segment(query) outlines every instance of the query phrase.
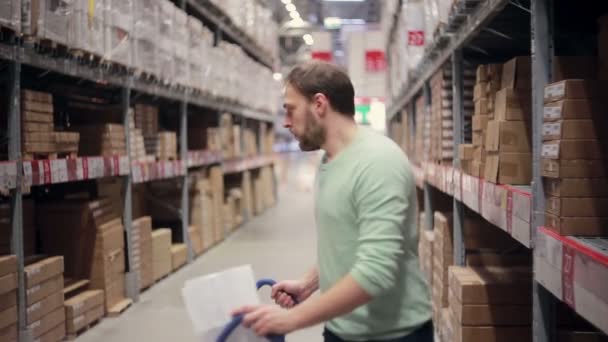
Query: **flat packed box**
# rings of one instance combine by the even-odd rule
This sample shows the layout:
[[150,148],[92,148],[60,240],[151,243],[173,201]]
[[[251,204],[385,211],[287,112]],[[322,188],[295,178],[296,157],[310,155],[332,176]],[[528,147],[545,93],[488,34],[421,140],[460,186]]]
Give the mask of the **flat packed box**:
[[112,282],[117,274],[123,274],[125,270],[125,257],[123,249],[118,249],[104,255],[95,257],[91,269],[90,277],[91,285],[95,288],[104,288],[108,283]]
[[480,99],[485,97],[486,93],[487,82],[479,82],[475,84],[473,94],[473,100],[476,101],[480,100]]
[[532,112],[531,99],[531,92],[527,91],[525,92],[521,90],[514,90],[510,88],[505,88],[496,93],[493,106],[494,110],[494,119],[502,121],[530,121]]
[[603,159],[606,151],[606,144],[597,140],[555,140],[553,141],[549,141],[543,142],[541,153],[541,157],[549,159],[562,160]]
[[62,256],[48,257],[34,256],[26,260],[27,265],[24,270],[25,272],[25,282],[28,289],[47,280],[63,273],[64,269],[64,261]]
[[547,213],[545,215],[545,226],[563,236],[604,236],[608,235],[608,217],[562,217]]
[[459,147],[459,158],[461,161],[464,160],[472,160],[473,158],[474,150],[474,146],[471,144],[460,144]]
[[64,282],[63,275],[60,274],[52,278],[31,287],[26,290],[27,305],[29,306],[56,292],[62,291],[64,288]]
[[522,185],[529,185],[532,179],[532,159],[530,153],[519,153],[497,152],[487,154],[484,173],[484,177],[486,181],[499,184]]
[[51,342],[62,341],[66,335],[66,326],[65,322],[62,322],[36,339],[35,341],[38,342]]
[[81,315],[90,310],[98,306],[102,306],[104,303],[104,292],[101,290],[87,290],[65,301],[64,305],[66,312],[66,317],[68,320]]
[[36,321],[42,319],[46,315],[60,307],[63,307],[64,299],[64,295],[62,291],[61,292],[57,292],[49,296],[38,302],[33,304],[26,309],[27,319],[27,323],[30,324]]
[[487,128],[485,149],[490,152],[512,152],[531,153],[531,125],[523,121],[489,121]]
[[[17,341],[18,337],[18,332],[17,325],[16,323],[8,326],[4,328],[0,329],[0,341]],[[55,341],[60,341],[60,339],[56,339]]]
[[13,290],[0,295],[0,311],[3,311],[8,309],[16,305],[17,305],[17,290],[16,288]]
[[532,287],[529,285],[532,280],[532,272],[528,267],[518,268],[478,268],[455,266],[449,266],[448,279],[449,287],[458,301],[464,304],[479,304],[530,305],[532,298]]
[[597,75],[597,57],[593,56],[554,56],[552,60],[552,82],[557,82],[569,79],[595,79]]
[[560,179],[546,178],[543,181],[545,194],[557,197],[608,197],[608,178],[564,178]]
[[172,269],[175,270],[179,269],[181,267],[186,264],[187,260],[187,248],[185,244],[175,244],[171,246]]
[[475,101],[474,116],[487,115],[489,112],[489,100],[486,98],[480,98]]
[[33,337],[37,338],[58,325],[65,322],[65,315],[64,308],[60,307],[44,317],[40,320],[29,324],[28,328],[32,330]]
[[125,299],[126,288],[125,287],[125,274],[118,274],[111,283],[106,286],[104,293],[105,306],[108,310],[108,311],[112,309],[112,307],[120,302]]
[[608,104],[606,100],[602,98],[598,99],[567,99],[544,104],[543,115],[543,121],[548,122],[563,120],[592,120],[605,120],[606,112],[608,109]]
[[454,330],[454,335],[453,342],[473,342],[477,341],[490,342],[511,342],[515,341],[522,342],[532,342],[532,330],[529,326],[525,327],[519,326],[508,327],[480,326],[461,326],[455,323]]
[[472,142],[474,146],[484,146],[485,144],[486,134],[484,134],[480,132],[473,132],[472,137]]
[[551,84],[545,87],[544,96],[544,101],[546,103],[568,99],[594,99],[603,97],[608,86],[608,81],[572,79],[570,80],[566,80]]
[[560,120],[562,121],[548,122],[543,123],[542,130],[542,136],[543,140],[559,140],[588,139],[602,139],[602,134],[606,131],[605,129],[606,125],[596,121],[590,120]]
[[17,308],[18,307],[14,306],[10,308],[0,312],[0,329],[3,329],[17,323]]
[[542,158],[542,176],[552,178],[597,178],[608,177],[608,160],[599,159],[597,160],[559,160]]
[[500,305],[480,304],[462,304],[451,292],[449,295],[449,306],[453,312],[458,323],[465,326],[521,326],[530,325],[532,321],[532,307],[529,305],[512,305],[504,304]]
[[489,116],[485,115],[474,115],[472,118],[472,129],[474,132],[478,132],[486,130],[489,119]]
[[589,197],[585,198],[575,198],[569,197],[561,198],[559,197],[545,196],[546,208],[547,213],[563,217],[608,217],[608,198],[593,198]]
[[512,89],[531,89],[531,58],[528,56],[523,56],[519,57],[516,57],[504,64],[502,68],[501,89],[507,88]]
[[103,317],[105,313],[105,310],[103,306],[96,306],[82,314],[71,319],[66,319],[66,327],[68,333],[75,333],[92,323],[97,321]]
[[467,251],[466,256],[466,265],[470,267],[510,267],[531,265],[532,259],[530,253],[522,254],[510,254],[499,251],[492,251],[480,250],[478,251]]

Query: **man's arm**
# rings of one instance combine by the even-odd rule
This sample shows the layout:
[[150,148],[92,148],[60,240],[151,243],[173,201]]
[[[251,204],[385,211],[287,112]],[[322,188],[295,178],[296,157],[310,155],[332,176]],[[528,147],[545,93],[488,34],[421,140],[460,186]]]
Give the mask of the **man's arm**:
[[276,303],[286,308],[292,307],[296,304],[295,299],[299,302],[302,302],[306,300],[315,292],[319,289],[319,276],[318,267],[316,265],[306,273],[302,279],[294,281],[283,281],[273,286],[271,297],[276,301]]

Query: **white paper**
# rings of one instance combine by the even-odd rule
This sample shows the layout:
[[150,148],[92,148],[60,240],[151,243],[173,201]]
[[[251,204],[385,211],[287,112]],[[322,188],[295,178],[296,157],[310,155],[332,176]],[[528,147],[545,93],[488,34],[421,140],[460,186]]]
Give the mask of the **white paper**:
[[[257,293],[253,271],[250,265],[246,265],[207,275],[187,281],[182,291],[182,295],[188,313],[194,326],[195,332],[200,342],[215,342],[219,334],[232,319],[231,313],[234,309],[246,305],[259,305],[260,301]],[[227,341],[232,342],[268,342],[267,340],[256,336],[252,331],[241,326],[237,328]]]

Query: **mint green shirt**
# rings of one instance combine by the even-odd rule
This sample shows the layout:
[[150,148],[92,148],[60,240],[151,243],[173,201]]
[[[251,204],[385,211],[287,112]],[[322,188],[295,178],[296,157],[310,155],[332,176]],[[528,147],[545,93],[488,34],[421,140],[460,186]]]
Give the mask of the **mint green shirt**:
[[325,292],[349,273],[363,289],[373,297],[372,301],[348,314],[327,323],[327,328],[342,339],[356,341],[389,339],[407,335],[432,318],[429,288],[419,268],[418,249],[418,232],[415,221],[416,205],[415,183],[409,161],[401,149],[389,138],[366,127],[359,127],[355,139],[332,160],[321,163],[317,177],[315,210],[318,235],[318,258],[320,290]]

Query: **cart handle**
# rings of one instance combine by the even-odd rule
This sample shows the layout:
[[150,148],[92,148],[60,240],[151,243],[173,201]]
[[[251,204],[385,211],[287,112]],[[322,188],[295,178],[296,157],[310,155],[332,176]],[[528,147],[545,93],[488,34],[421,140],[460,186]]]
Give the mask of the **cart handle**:
[[[226,342],[231,333],[241,324],[243,319],[243,315],[237,315],[226,325],[218,337],[216,342]],[[261,279],[256,282],[256,287],[259,291],[259,289],[265,286],[274,286],[276,283],[276,281],[269,279]],[[266,337],[270,342],[285,342],[285,336],[281,335],[270,335]]]

